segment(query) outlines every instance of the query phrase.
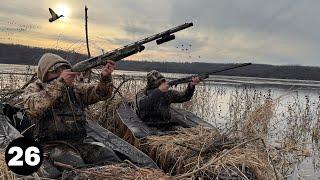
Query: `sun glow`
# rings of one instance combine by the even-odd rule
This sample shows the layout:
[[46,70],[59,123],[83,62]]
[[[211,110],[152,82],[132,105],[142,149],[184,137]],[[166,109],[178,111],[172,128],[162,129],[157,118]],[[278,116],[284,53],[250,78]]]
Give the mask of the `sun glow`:
[[[55,9],[56,9],[56,13],[59,15],[63,15],[65,17],[69,17],[70,15],[70,8],[65,4],[58,4]],[[61,18],[64,19],[66,18]]]

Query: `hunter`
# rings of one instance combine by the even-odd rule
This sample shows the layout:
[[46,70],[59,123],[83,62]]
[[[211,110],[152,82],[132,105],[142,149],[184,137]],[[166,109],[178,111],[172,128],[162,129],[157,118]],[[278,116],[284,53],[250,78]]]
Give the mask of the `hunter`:
[[102,67],[100,82],[96,84],[75,83],[75,79],[79,73],[70,71],[71,64],[60,56],[46,52],[39,61],[37,74],[38,80],[28,86],[22,96],[22,101],[21,105],[26,111],[26,116],[36,121],[33,133],[33,137],[43,145],[44,152],[48,155],[47,159],[43,164],[45,173],[41,175],[53,178],[61,176],[61,171],[52,164],[55,161],[77,167],[85,166],[87,164],[94,164],[110,162],[119,162],[120,160],[114,151],[96,142],[91,138],[87,137],[85,126],[86,120],[85,108],[89,105],[109,98],[112,94],[113,88],[112,77],[111,75],[115,68],[115,63],[110,61]]
[[147,84],[144,89],[137,93],[136,101],[137,107],[137,113],[140,118],[149,125],[160,126],[165,124],[169,124],[172,120],[170,110],[170,103],[182,103],[190,100],[194,93],[195,89],[195,85],[200,83],[199,77],[193,77],[191,82],[189,83],[187,88],[183,91],[178,91],[169,89],[169,86],[164,76],[156,70],[151,70],[147,75]]

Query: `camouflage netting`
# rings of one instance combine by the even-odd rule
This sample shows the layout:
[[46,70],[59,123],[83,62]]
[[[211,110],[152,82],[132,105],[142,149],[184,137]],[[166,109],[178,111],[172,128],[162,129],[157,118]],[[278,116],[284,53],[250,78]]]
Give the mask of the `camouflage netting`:
[[[100,103],[91,108],[90,114],[94,119],[98,119],[100,124],[137,147],[148,155],[167,173],[174,175],[178,178],[184,178],[188,177],[193,179],[197,177],[225,179],[276,179],[273,167],[269,160],[269,156],[264,145],[260,138],[254,138],[245,134],[232,132],[221,134],[217,130],[207,129],[200,127],[179,130],[174,134],[162,136],[150,136],[144,139],[139,140],[134,137],[129,129],[124,125],[116,114],[116,108],[120,101],[113,101],[113,103]],[[248,127],[253,125],[249,123]],[[256,118],[252,117],[250,120]],[[270,117],[268,116],[266,120]]]

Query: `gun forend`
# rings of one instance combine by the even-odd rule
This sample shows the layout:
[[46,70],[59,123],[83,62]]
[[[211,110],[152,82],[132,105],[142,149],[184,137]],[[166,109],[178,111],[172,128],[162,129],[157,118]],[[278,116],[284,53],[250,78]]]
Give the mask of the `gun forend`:
[[121,50],[117,52],[115,53],[117,54],[115,54],[110,57],[109,56],[109,60],[115,61],[115,62],[127,57],[128,57],[135,54],[140,52],[144,50],[145,48],[145,46],[141,45],[138,46],[126,49]]
[[142,45],[140,45],[138,46],[126,47],[126,48],[115,51],[88,59],[75,64],[76,65],[72,66],[71,71],[76,72],[81,72],[101,65],[106,64],[107,60],[118,61],[122,59],[130,56],[139,52],[143,51],[146,48]]
[[160,39],[156,40],[157,45],[163,44],[164,43],[175,39],[175,35],[173,34],[164,36]]

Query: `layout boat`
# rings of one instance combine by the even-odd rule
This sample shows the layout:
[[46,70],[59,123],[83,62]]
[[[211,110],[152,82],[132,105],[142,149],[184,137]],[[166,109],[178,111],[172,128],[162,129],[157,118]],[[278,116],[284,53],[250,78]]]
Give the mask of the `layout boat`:
[[[115,109],[115,115],[106,127],[106,128],[144,152],[156,162],[160,168],[170,175],[183,176],[193,171],[195,167],[198,167],[200,162],[204,165],[209,162],[212,158],[220,155],[224,150],[231,149],[237,142],[229,144],[231,139],[225,139],[225,136],[220,134],[219,130],[212,125],[191,112],[175,107],[171,107],[171,119],[170,123],[151,125],[141,120],[136,113],[134,109],[134,103],[129,101],[123,101],[118,104]],[[233,163],[235,164],[216,165],[212,165],[207,168],[185,177],[192,177],[192,179],[247,179],[255,179],[264,173],[271,173],[255,167],[254,163],[243,164]],[[236,153],[243,153],[241,148]],[[254,160],[260,161],[259,158]]]
[[137,115],[134,109],[134,103],[130,102],[121,102],[116,110],[115,125],[112,131],[117,135],[128,142],[138,147],[142,140],[150,136],[156,136],[167,135],[173,133],[180,128],[190,128],[198,126],[205,128],[216,130],[216,128],[196,115],[188,111],[178,108],[172,107],[170,111],[173,121],[169,123],[150,125],[140,119]]

